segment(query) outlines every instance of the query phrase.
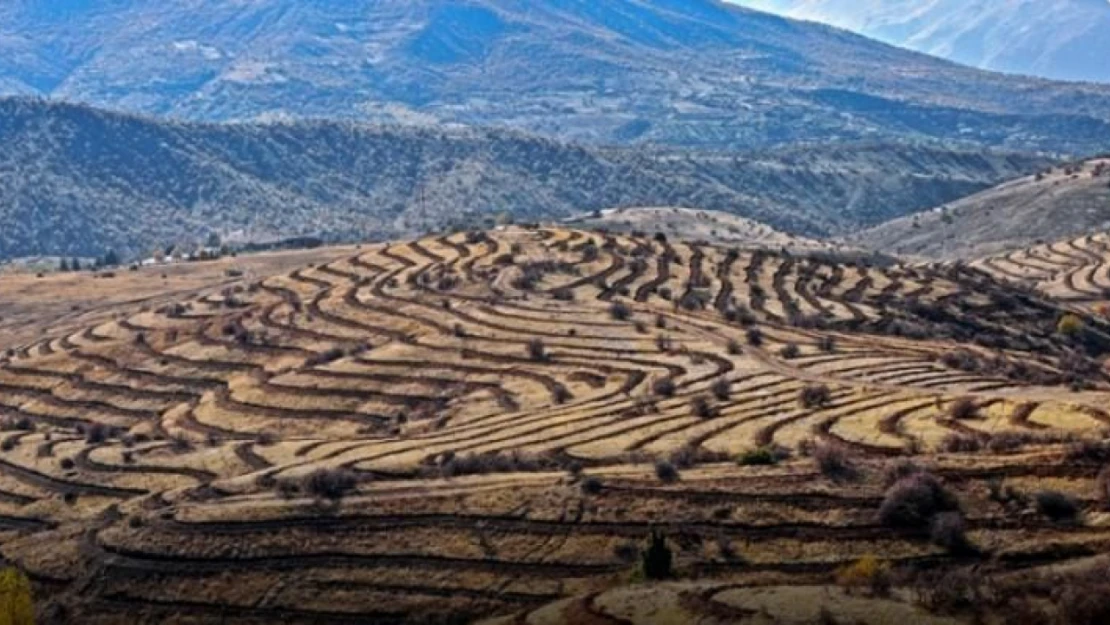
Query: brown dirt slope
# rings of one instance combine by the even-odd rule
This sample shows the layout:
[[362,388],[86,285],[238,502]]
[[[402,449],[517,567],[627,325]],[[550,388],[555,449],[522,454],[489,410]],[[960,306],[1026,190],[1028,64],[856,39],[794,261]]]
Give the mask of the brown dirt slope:
[[846,237],[847,242],[887,253],[949,259],[970,259],[1110,228],[1110,158],[1099,158],[1076,164],[1053,168],[1032,176],[1023,177],[920,214],[900,218]]

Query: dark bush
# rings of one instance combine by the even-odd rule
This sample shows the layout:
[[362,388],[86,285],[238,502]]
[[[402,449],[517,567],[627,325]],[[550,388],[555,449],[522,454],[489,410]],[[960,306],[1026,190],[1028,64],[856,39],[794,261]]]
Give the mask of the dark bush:
[[641,551],[640,547],[635,543],[630,541],[628,542],[623,542],[615,546],[613,550],[614,555],[622,562],[627,563],[631,563],[636,561],[640,557]]
[[831,402],[831,393],[829,387],[823,384],[810,384],[802,388],[799,393],[799,402],[803,408],[810,409],[818,408],[826,406]]
[[1067,461],[1072,462],[1105,463],[1110,461],[1110,441],[1102,440],[1090,440],[1088,439],[1075,442],[1069,445],[1065,453]]
[[111,428],[101,423],[94,423],[85,427],[85,441],[89,444],[99,444],[104,442],[112,436]]
[[799,346],[795,343],[786,343],[780,350],[779,355],[784,359],[791,360],[799,357],[801,352]]
[[854,479],[857,475],[857,470],[850,454],[844,446],[837,443],[815,443],[809,451],[819,471],[825,476],[834,480],[845,480]]
[[826,335],[819,338],[817,344],[820,351],[827,353],[831,353],[836,351],[836,342],[834,337]]
[[581,489],[584,494],[593,495],[599,494],[603,488],[603,484],[601,480],[593,475],[584,479],[581,483]]
[[966,525],[962,514],[956,511],[941,512],[932,518],[930,529],[930,539],[932,543],[952,553],[965,553],[971,551],[971,546],[966,536]]
[[691,445],[685,445],[672,453],[668,458],[669,462],[679,469],[688,469],[702,464],[717,463],[728,461],[730,459],[728,454],[724,452],[717,452],[709,450],[699,446]]
[[704,396],[696,396],[691,400],[690,407],[694,416],[703,419],[709,419],[717,416],[718,410],[713,406],[708,398]]
[[757,328],[749,328],[746,333],[746,337],[748,344],[757,347],[761,346],[763,342],[763,332]]
[[739,342],[735,340],[730,339],[727,344],[726,348],[729,355],[741,355],[743,352],[742,348]]
[[648,547],[642,552],[642,565],[644,577],[650,580],[661,580],[671,578],[673,574],[672,567],[673,556],[662,533],[653,531]]
[[718,378],[710,385],[710,391],[717,400],[724,402],[729,400],[731,396],[731,382],[724,378]]
[[629,319],[631,315],[631,311],[628,306],[620,302],[613,302],[609,308],[610,317],[615,320],[621,321],[625,321]]
[[314,471],[306,476],[303,485],[305,492],[318,497],[331,500],[338,500],[355,489],[358,482],[357,475],[345,469],[330,469],[322,468]]
[[1034,494],[1034,500],[1039,512],[1054,522],[1068,522],[1076,520],[1080,512],[1079,504],[1075,499],[1058,491],[1046,490]]
[[663,377],[655,380],[652,385],[652,390],[654,394],[663,397],[672,397],[676,391],[676,385],[673,379],[669,377]]
[[680,477],[678,470],[670,461],[664,460],[660,460],[655,463],[655,472],[658,479],[665,483],[672,483],[678,481]]
[[776,465],[790,457],[790,452],[787,448],[777,445],[772,444],[747,451],[742,453],[737,460],[738,464],[742,466],[769,466]]
[[979,417],[979,408],[973,399],[964,397],[956,400],[949,406],[949,416],[955,420],[965,420]]
[[552,398],[555,404],[560,405],[564,404],[573,398],[573,396],[565,386],[560,384],[555,386],[552,391]]
[[532,338],[527,345],[527,352],[530,359],[539,362],[547,361],[549,357],[546,351],[545,343],[539,338]]
[[899,480],[888,489],[879,510],[880,522],[887,527],[906,529],[922,529],[929,528],[935,516],[941,513],[959,511],[959,504],[955,497],[947,491],[938,479],[930,473],[917,472]]
[[551,296],[558,301],[572,301],[575,299],[573,290],[566,288],[557,288],[551,292]]

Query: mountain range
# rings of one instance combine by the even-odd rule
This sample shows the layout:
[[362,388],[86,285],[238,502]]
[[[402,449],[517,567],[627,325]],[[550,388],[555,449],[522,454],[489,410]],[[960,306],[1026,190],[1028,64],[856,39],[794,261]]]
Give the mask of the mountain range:
[[130,257],[173,244],[195,244],[214,232],[229,241],[248,242],[308,234],[334,239],[382,237],[477,223],[503,212],[524,220],[549,220],[591,210],[627,206],[682,206],[723,210],[762,221],[787,232],[818,235],[842,233],[946,202],[1051,163],[1043,156],[896,144],[808,145],[730,154],[682,150],[584,147],[506,130],[377,126],[341,121],[311,121],[219,124],[160,120],[73,105],[10,97],[0,104],[0,225],[0,258],[49,254],[93,256],[111,247]]
[[828,23],[886,42],[984,69],[1065,80],[1110,82],[1110,3],[1104,0],[733,0],[748,7],[775,12],[790,17]]
[[498,125],[569,140],[608,144],[646,143],[714,149],[743,149],[807,141],[914,141],[1086,154],[1102,149],[1110,132],[1110,86],[1067,84],[988,73],[893,47],[823,25],[793,21],[711,0],[309,0],[63,0],[13,0],[0,4],[0,93],[57,98],[128,111],[199,121],[258,120],[323,117],[406,124]]

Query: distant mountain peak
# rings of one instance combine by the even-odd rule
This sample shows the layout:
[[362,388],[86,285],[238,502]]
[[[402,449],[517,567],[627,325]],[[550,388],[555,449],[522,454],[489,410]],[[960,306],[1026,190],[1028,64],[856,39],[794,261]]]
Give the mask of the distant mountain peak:
[[731,0],[739,4],[796,18],[824,22],[893,44],[985,69],[1057,79],[1110,82],[1110,11],[1108,0],[1010,0],[1006,1],[958,0]]

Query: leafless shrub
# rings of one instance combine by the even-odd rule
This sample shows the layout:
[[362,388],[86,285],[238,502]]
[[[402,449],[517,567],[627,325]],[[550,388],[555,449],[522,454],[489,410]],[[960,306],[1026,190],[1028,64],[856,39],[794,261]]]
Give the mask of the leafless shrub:
[[931,612],[943,614],[956,614],[969,611],[977,611],[989,602],[992,593],[989,582],[979,569],[971,569],[939,570],[922,573],[915,578],[912,586],[917,603]]
[[719,463],[728,461],[730,459],[729,454],[722,452],[717,452],[706,449],[704,447],[692,445],[686,445],[672,452],[668,458],[669,462],[679,469],[688,469],[703,464]]
[[922,529],[930,527],[934,517],[942,513],[959,511],[959,504],[955,497],[949,493],[935,476],[926,472],[915,472],[901,479],[888,488],[879,511],[879,517],[882,524],[892,528],[911,529]]
[[813,409],[826,406],[832,402],[831,392],[827,385],[821,384],[809,384],[802,388],[799,393],[799,402],[802,407],[806,409]]
[[809,451],[819,471],[826,477],[839,481],[855,479],[859,474],[852,458],[846,447],[838,443],[828,442],[820,442],[812,445]]

